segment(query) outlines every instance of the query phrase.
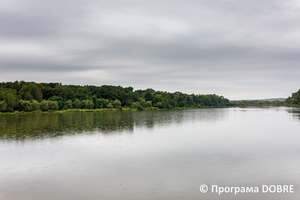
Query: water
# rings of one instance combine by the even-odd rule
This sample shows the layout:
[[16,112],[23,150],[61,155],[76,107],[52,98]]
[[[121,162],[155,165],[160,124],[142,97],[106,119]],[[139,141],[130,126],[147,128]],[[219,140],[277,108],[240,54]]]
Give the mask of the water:
[[[236,108],[214,109],[198,109],[175,111],[99,113],[35,114],[21,115],[0,115],[0,200],[63,200],[67,199],[78,200],[87,199],[91,200],[98,199],[112,200],[119,199],[125,200],[156,199],[172,200],[181,199],[241,199],[298,200],[300,196],[300,110],[295,108]],[[294,193],[289,194],[265,193],[224,194],[211,193],[211,185],[217,185],[223,187],[260,187],[264,185],[294,185]],[[209,189],[208,193],[200,193],[199,186],[203,184],[207,184]]]

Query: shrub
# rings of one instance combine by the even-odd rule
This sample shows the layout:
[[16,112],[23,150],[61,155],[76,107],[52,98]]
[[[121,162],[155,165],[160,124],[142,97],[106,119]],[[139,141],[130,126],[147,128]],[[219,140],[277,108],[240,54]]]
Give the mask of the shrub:
[[140,105],[144,107],[146,106],[146,103],[145,99],[141,98],[139,98]]
[[20,102],[22,106],[24,108],[24,112],[25,110],[27,112],[32,110],[31,102],[29,101],[25,101],[21,100]]
[[140,105],[138,105],[137,108],[139,111],[143,111],[144,109],[144,107]]
[[152,107],[152,101],[147,101],[146,103],[146,107]]
[[86,109],[93,109],[94,108],[94,104],[92,100],[83,100],[82,103],[82,107]]
[[81,101],[78,99],[76,99],[74,103],[74,107],[77,109],[80,109],[81,107]]
[[134,102],[131,104],[131,108],[134,109],[138,107],[139,106],[141,106],[139,102]]
[[1,112],[5,112],[7,109],[7,103],[4,101],[0,101],[0,110]]
[[117,108],[121,106],[121,102],[119,100],[115,100],[113,103],[113,105],[116,109]]
[[65,109],[72,109],[73,107],[72,103],[73,105],[73,103],[71,99],[69,99],[69,100],[65,102]]
[[56,101],[50,101],[49,105],[49,109],[52,110],[58,110],[59,109],[58,102]]
[[40,105],[36,100],[32,100],[34,101],[31,103],[31,106],[32,110],[40,110]]
[[45,100],[44,100],[40,103],[40,107],[42,111],[48,111],[49,109],[49,101]]
[[162,108],[163,106],[161,102],[157,102],[157,106],[158,108]]

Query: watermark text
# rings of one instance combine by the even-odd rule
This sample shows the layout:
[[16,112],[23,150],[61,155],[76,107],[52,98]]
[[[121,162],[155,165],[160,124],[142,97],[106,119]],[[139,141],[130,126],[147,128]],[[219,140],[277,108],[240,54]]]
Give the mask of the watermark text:
[[201,193],[205,193],[209,192],[219,194],[217,195],[226,194],[231,194],[238,195],[236,194],[255,193],[274,193],[278,194],[283,193],[287,194],[290,193],[294,193],[294,185],[263,185],[255,187],[251,186],[252,187],[245,186],[241,186],[227,187],[215,185],[211,185],[211,187],[207,186],[206,184],[202,184],[200,187],[200,191]]

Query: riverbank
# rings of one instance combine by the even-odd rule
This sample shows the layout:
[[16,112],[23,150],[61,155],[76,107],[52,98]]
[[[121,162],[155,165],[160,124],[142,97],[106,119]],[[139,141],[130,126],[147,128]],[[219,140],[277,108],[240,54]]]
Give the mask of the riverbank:
[[71,113],[90,112],[127,112],[146,111],[154,111],[173,110],[184,110],[188,109],[205,108],[226,108],[224,107],[219,107],[213,106],[207,107],[209,106],[206,106],[202,107],[178,107],[170,109],[164,108],[150,107],[143,110],[138,110],[137,108],[133,109],[132,109],[128,107],[122,107],[122,109],[116,108],[108,108],[88,109],[73,109],[61,110],[57,110],[41,111],[41,110],[25,112],[25,111],[4,112],[0,112],[0,115],[5,114],[40,114],[59,113]]

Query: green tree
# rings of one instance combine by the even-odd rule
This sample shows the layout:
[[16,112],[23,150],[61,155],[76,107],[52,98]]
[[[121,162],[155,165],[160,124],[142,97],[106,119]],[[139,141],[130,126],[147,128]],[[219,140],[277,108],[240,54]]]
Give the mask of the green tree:
[[1,89],[0,87],[0,101],[2,101],[2,100],[6,102],[6,107],[7,105],[6,110],[9,111],[14,111],[14,107],[18,105],[18,96],[15,94],[17,93],[15,89]]
[[12,111],[14,110],[14,106],[17,106],[18,102],[18,98],[17,98],[15,90],[13,91],[11,91],[7,92],[7,96],[6,99],[7,105],[11,110]]
[[44,100],[40,103],[40,107],[42,111],[48,111],[49,109],[49,101],[45,100]]
[[64,101],[63,97],[59,96],[55,96],[57,95],[53,96],[50,98],[48,99],[51,101],[56,101],[58,105],[59,106],[57,110],[60,109],[60,110],[64,108]]
[[28,100],[33,100],[33,96],[28,92],[25,93],[25,98],[23,99]]
[[81,101],[78,99],[76,99],[74,103],[74,107],[77,109],[80,109],[81,107]]
[[145,99],[141,98],[139,98],[140,105],[144,107],[146,106],[146,103]]
[[22,106],[25,112],[26,111],[27,112],[32,111],[32,106],[30,101],[27,101],[21,100],[20,103]]
[[147,101],[145,107],[152,107],[152,101]]
[[107,108],[112,109],[113,107],[113,106],[110,102],[107,106]]
[[131,108],[134,109],[136,109],[139,105],[140,107],[140,103],[138,102],[134,102],[131,104]]
[[43,100],[43,96],[42,89],[39,87],[38,87],[35,92],[35,99],[39,102],[41,102]]
[[67,109],[72,109],[73,107],[73,103],[71,99],[69,99],[69,100],[65,102],[65,105]]
[[107,99],[103,99],[103,108],[108,108],[109,100]]
[[35,100],[33,100],[31,104],[32,111],[33,110],[40,110],[40,104]]
[[49,105],[49,109],[52,110],[58,110],[59,108],[58,102],[56,101],[50,101]]
[[158,108],[162,108],[163,106],[164,105],[160,102],[157,102],[157,106]]
[[121,106],[121,102],[119,100],[115,100],[113,103],[113,105],[116,109],[117,108]]
[[94,105],[93,100],[83,100],[82,103],[83,108],[88,109],[93,109]]
[[6,112],[7,110],[7,103],[4,101],[0,101],[0,111],[2,112]]
[[144,107],[140,105],[138,105],[137,108],[139,111],[143,111],[144,109]]
[[165,98],[164,98],[162,103],[162,107],[165,108],[169,108],[169,103],[167,99]]

